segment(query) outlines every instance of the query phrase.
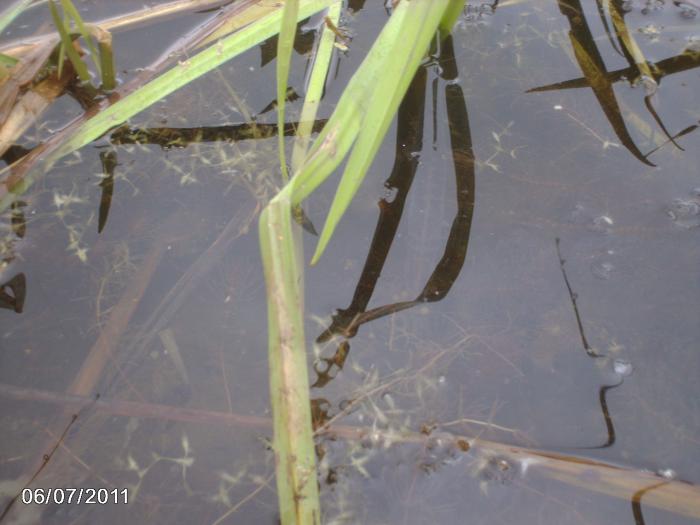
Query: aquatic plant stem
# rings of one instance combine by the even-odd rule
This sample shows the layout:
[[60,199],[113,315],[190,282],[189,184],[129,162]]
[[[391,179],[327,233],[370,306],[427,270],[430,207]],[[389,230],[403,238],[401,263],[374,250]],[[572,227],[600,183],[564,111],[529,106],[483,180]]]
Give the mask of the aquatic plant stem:
[[283,7],[282,20],[278,39],[276,67],[276,92],[278,132],[278,143],[280,166],[283,182],[285,183],[290,179],[286,162],[284,128],[287,91],[291,58],[296,31],[296,26],[299,8],[299,0],[286,0]]
[[[324,90],[334,48],[335,34],[328,26],[324,24],[317,49],[313,59],[313,64],[299,121],[299,125],[295,137],[291,162],[292,172],[296,172],[300,167],[307,150],[312,129]],[[333,24],[338,25],[342,5],[341,1],[336,1],[328,10],[327,17]]]
[[284,193],[274,198],[263,211],[260,220],[260,242],[267,290],[270,393],[273,417],[273,445],[275,457],[278,498],[282,525],[295,525],[320,524],[320,510],[309,394],[309,386],[305,346],[302,291],[298,277],[300,272],[297,248],[294,238],[290,198]]

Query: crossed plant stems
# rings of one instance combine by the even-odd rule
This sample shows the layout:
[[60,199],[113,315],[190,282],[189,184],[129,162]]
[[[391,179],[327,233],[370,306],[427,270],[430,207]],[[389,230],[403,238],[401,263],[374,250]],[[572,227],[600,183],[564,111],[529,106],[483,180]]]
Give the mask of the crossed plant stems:
[[[639,161],[649,166],[656,166],[648,158],[666,144],[670,143],[682,150],[675,140],[698,129],[698,123],[693,123],[675,134],[671,135],[652,104],[658,86],[664,77],[692,69],[700,65],[700,52],[689,48],[677,55],[651,64],[647,61],[628,30],[624,18],[625,14],[621,0],[596,0],[597,10],[610,43],[614,50],[628,61],[629,67],[609,72],[590,28],[580,0],[558,0],[559,8],[570,24],[569,36],[576,60],[584,76],[583,77],[529,89],[527,93],[544,92],[587,87],[591,88],[602,110],[622,145]],[[629,80],[633,83],[646,83],[647,92],[644,98],[645,105],[654,120],[667,138],[667,142],[645,153],[640,150],[629,132],[621,107],[616,98],[613,85],[622,80]],[[612,19],[614,38],[606,17],[608,13]]]
[[[419,154],[423,146],[425,102],[427,79],[426,64],[418,70],[399,109],[394,167],[384,186],[393,194],[393,199],[384,198],[379,201],[380,214],[368,254],[351,303],[348,308],[336,310],[330,326],[316,338],[318,343],[327,342],[335,336],[341,336],[344,340],[339,344],[334,357],[321,359],[315,366],[317,381],[311,386],[320,388],[326,385],[342,367],[349,351],[349,339],[355,335],[361,325],[379,318],[402,311],[422,303],[439,301],[445,297],[458,277],[465,261],[470,234],[475,200],[475,163],[466,103],[462,88],[454,81],[458,76],[452,39],[448,37],[441,44],[436,60],[440,71],[439,75],[445,82],[444,92],[456,186],[457,213],[453,221],[444,252],[421,292],[412,300],[392,303],[367,310],[367,306],[373,294],[397,232],[407,197],[420,164]],[[437,79],[432,88],[437,89]]]

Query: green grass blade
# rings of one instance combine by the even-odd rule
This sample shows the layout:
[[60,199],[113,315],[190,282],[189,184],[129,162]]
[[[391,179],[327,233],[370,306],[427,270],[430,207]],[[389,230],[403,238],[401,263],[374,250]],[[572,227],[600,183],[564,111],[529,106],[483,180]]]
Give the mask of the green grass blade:
[[463,0],[450,0],[449,6],[446,9],[440,23],[439,30],[440,28],[440,38],[443,39],[451,32],[454,25],[462,12],[467,1]]
[[19,61],[12,57],[0,53],[0,82],[3,82],[9,75],[9,70]]
[[260,215],[260,241],[268,298],[268,327],[270,382],[270,394],[273,416],[275,460],[281,525],[320,525],[320,509],[311,416],[303,318],[303,302],[300,281],[300,265],[296,255],[298,247],[294,239],[290,199],[288,195],[283,193],[274,198]]
[[[311,131],[323,93],[334,47],[335,35],[331,29],[324,25],[315,56],[303,106],[295,139],[292,157],[292,171],[296,172],[299,168],[307,150]],[[338,0],[328,10],[328,17],[337,27],[343,3]]]
[[[315,264],[325,248],[342,216],[356,193],[368,170],[416,70],[425,54],[449,3],[449,0],[414,0],[410,2],[400,2],[393,15],[397,15],[401,9],[407,13],[401,24],[396,26],[390,58],[384,60],[381,76],[373,87],[373,91],[361,130],[332,203],[311,264]],[[405,43],[410,43],[408,49]]]
[[11,56],[0,53],[0,66],[2,66],[6,68],[10,68],[14,66],[19,60]]
[[14,21],[14,19],[18,16],[28,7],[32,0],[19,0],[12,5],[5,9],[0,15],[0,34]]
[[[81,81],[86,82],[90,80],[89,72],[86,65],[76,50],[73,46],[73,42],[67,22],[61,18],[53,0],[49,0],[49,5],[52,17],[57,30],[61,38],[62,48],[65,52],[73,65]],[[62,61],[59,65],[59,70],[61,69]]]
[[112,37],[111,33],[95,25],[89,25],[88,29],[97,42],[99,48],[100,68],[102,84],[102,90],[112,91],[116,86],[116,77],[114,65],[112,42]]
[[[333,114],[291,180],[264,210],[260,220],[260,241],[267,288],[271,394],[275,432],[276,469],[281,519],[283,525],[319,523],[319,511],[309,404],[301,289],[301,264],[297,257],[299,248],[292,227],[292,209],[329,176],[355,144],[324,229],[315,260],[320,253],[364,176],[383,138],[403,96],[451,0],[414,0],[399,5],[360,67],[347,86]],[[405,42],[411,42],[407,53]]]
[[290,65],[297,24],[299,5],[299,0],[285,0],[277,48],[276,70],[277,84],[277,105],[278,139],[280,166],[284,182],[288,181],[289,177],[286,163],[284,130],[286,97]]
[[99,76],[102,76],[100,65],[98,61],[98,52],[90,37],[90,33],[85,25],[81,16],[77,9],[75,7],[71,0],[61,0],[61,5],[65,14],[66,14],[68,18],[73,20],[79,33],[86,43],[90,52]]
[[[38,161],[18,178],[4,194],[0,194],[0,211],[5,209],[17,195],[27,190],[37,177],[48,171],[54,163],[64,156],[80,148],[101,136],[109,130],[120,125],[136,114],[190,82],[274,35],[278,33],[282,10],[279,9],[248,25],[162,74],[91,117],[69,132]],[[329,6],[334,0],[301,0],[298,19],[304,19]]]
[[397,8],[376,40],[367,56],[348,83],[329,121],[314,142],[297,174],[293,178],[289,189],[293,205],[298,204],[318,187],[340,164],[356,139],[367,111],[368,101],[372,98],[374,86],[389,55],[392,42],[396,43],[400,36],[400,26],[405,18],[406,10]]
[[102,89],[109,91],[113,90],[116,86],[116,77],[114,65],[112,45],[111,46],[111,39],[108,41],[100,42],[99,46],[100,48],[100,57],[102,76]]
[[[85,145],[112,128],[124,122],[136,114],[180,88],[274,35],[278,32],[282,13],[278,10],[253,23],[225,38],[151,81],[107,108],[85,123],[59,150],[58,158]],[[326,7],[333,0],[305,0],[299,11],[299,17],[304,18]]]

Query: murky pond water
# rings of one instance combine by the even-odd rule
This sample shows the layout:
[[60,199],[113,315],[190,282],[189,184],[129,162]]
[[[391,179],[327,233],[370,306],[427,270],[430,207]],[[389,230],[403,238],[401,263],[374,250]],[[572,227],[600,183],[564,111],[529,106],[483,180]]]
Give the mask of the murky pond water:
[[[324,523],[578,523],[683,524],[700,520],[700,387],[700,130],[700,10],[696,2],[648,1],[507,0],[467,7],[449,39],[436,46],[417,74],[368,177],[318,265],[306,269],[306,325]],[[268,42],[177,92],[59,163],[3,212],[0,307],[0,498],[5,523],[278,523],[268,386],[265,290],[257,237],[257,214],[278,185],[274,100],[274,42]],[[337,50],[319,117],[325,120],[389,14],[383,2],[348,1],[341,25],[353,36],[348,51]],[[123,81],[131,78],[180,34],[212,14],[198,13],[115,34],[114,46]],[[128,491],[128,505],[25,505],[16,496],[25,488],[96,487]],[[2,157],[5,166],[83,111],[67,94]],[[300,95],[320,18],[302,24],[290,83]],[[50,16],[36,7],[3,35],[3,41],[33,33]],[[321,226],[335,189],[329,184],[304,205],[311,222]],[[90,20],[141,6],[94,1],[77,3]],[[654,79],[644,77],[630,49],[641,52]],[[291,103],[289,121],[297,119],[301,100]],[[305,236],[309,258],[316,238]]]

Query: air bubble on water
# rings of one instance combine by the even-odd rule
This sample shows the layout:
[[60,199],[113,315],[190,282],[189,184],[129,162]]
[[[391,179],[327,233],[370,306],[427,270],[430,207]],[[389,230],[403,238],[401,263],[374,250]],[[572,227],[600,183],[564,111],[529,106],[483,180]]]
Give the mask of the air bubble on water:
[[611,262],[605,261],[595,261],[591,266],[591,271],[594,276],[602,280],[608,280],[612,273],[615,268]]
[[613,362],[613,369],[615,373],[621,377],[626,377],[632,374],[633,370],[633,367],[630,361],[623,359],[615,359]]
[[635,85],[640,85],[643,87],[646,96],[653,96],[657,92],[658,86],[657,82],[652,78],[643,74],[637,81]]
[[677,474],[673,469],[667,468],[665,469],[660,469],[657,471],[657,475],[664,478],[669,480],[673,480],[677,478]]
[[632,11],[634,6],[634,4],[633,0],[624,0],[621,5],[621,9],[622,11],[627,13]]
[[591,231],[602,233],[609,233],[614,221],[609,215],[604,214],[596,216],[594,211],[588,209],[584,206],[580,204],[576,204],[569,216],[569,222],[587,227]]
[[511,483],[518,473],[517,465],[513,465],[507,458],[495,456],[495,457],[488,458],[478,474],[482,481],[496,483],[505,485]]
[[446,382],[447,381],[445,376],[444,375],[440,375],[438,378],[438,382],[440,385],[444,385]]

